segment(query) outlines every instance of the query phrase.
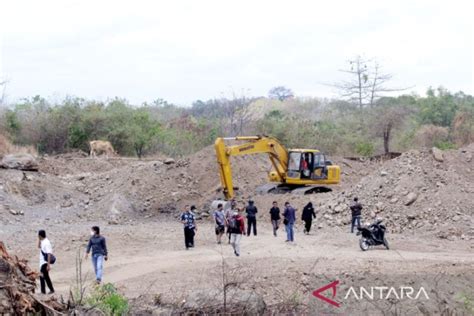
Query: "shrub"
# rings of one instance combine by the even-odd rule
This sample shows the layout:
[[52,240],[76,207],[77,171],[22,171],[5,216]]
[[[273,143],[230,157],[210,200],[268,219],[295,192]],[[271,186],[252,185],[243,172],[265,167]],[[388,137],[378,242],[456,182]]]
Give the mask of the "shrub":
[[434,147],[436,147],[442,150],[455,149],[456,147],[456,145],[455,144],[448,141],[439,141],[434,143]]
[[455,117],[452,124],[452,137],[454,142],[459,146],[463,146],[474,142],[474,109],[468,110],[462,112],[458,112]]
[[128,314],[129,308],[128,301],[125,297],[118,293],[114,285],[110,283],[108,283],[101,286],[97,286],[87,299],[87,303],[88,305],[96,307],[108,315],[119,316]]
[[363,156],[368,157],[373,155],[374,151],[374,146],[372,143],[368,142],[360,142],[356,144],[356,153]]
[[415,133],[414,140],[415,144],[419,146],[424,147],[430,148],[444,142],[447,142],[449,133],[447,128],[439,126],[431,125],[424,125]]

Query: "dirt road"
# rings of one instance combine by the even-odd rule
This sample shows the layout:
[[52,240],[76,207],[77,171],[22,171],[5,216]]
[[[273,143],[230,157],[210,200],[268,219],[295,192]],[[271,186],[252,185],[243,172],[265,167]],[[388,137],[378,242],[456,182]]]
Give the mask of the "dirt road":
[[[357,237],[346,229],[330,228],[315,231],[310,235],[302,234],[302,224],[298,225],[294,244],[285,243],[285,233],[281,230],[278,237],[273,237],[270,224],[259,222],[259,236],[244,237],[242,241],[242,256],[237,258],[228,244],[216,245],[211,222],[199,223],[195,249],[184,250],[182,228],[179,222],[169,219],[162,221],[111,226],[102,222],[103,232],[108,239],[110,259],[106,264],[104,281],[115,283],[130,299],[145,294],[161,294],[164,302],[177,303],[191,290],[220,286],[222,278],[222,264],[241,287],[253,289],[262,295],[268,304],[277,303],[282,296],[298,293],[303,303],[315,301],[310,292],[322,285],[312,280],[313,276],[324,276],[323,279],[340,278],[345,276],[382,275],[435,275],[448,272],[452,275],[463,274],[468,281],[474,270],[473,242],[469,241],[452,242],[413,234],[388,234],[391,250],[378,248],[365,252],[360,251]],[[38,255],[35,246],[35,230],[40,227],[46,227],[53,242],[58,261],[53,270],[52,275],[58,293],[65,295],[74,284],[76,267],[75,262],[78,249],[82,257],[91,222],[77,225],[11,225],[1,229],[0,239],[5,240],[13,253],[29,258],[34,268]],[[84,265],[84,270],[91,281],[92,277],[91,265],[88,260]]]

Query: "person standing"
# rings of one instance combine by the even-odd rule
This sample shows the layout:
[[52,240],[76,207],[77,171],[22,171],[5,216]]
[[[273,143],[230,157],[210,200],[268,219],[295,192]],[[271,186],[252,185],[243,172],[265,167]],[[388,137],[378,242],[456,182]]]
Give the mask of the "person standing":
[[218,207],[216,211],[214,211],[215,226],[215,230],[217,242],[217,244],[221,244],[221,240],[223,235],[224,235],[226,224],[226,218],[223,209],[223,205],[218,203]]
[[281,218],[280,215],[280,210],[276,201],[274,201],[272,205],[272,208],[270,209],[271,221],[273,229],[273,233],[276,238],[277,235],[277,231],[279,227],[279,223]]
[[49,289],[49,294],[54,294],[54,288],[51,280],[49,274],[50,269],[52,262],[52,255],[53,251],[52,246],[49,240],[46,236],[45,230],[38,230],[38,247],[40,250],[39,256],[40,278],[40,285],[42,294],[46,294],[46,284]]
[[294,224],[296,220],[296,210],[291,206],[289,202],[285,202],[285,209],[283,214],[285,227],[286,227],[287,237],[286,243],[287,242],[294,242]]
[[242,235],[245,235],[245,222],[243,216],[237,211],[235,212],[234,212],[229,222],[229,227],[231,238],[231,242],[230,242],[234,250],[234,254],[237,256],[240,256],[240,244]]
[[354,197],[354,199],[350,206],[351,211],[352,215],[351,228],[351,233],[355,232],[354,231],[354,227],[357,221],[357,227],[360,228],[361,224],[360,225],[361,216],[361,212],[363,208],[357,197]]
[[303,209],[302,213],[302,217],[301,219],[305,222],[305,226],[304,233],[308,235],[311,229],[312,223],[313,218],[317,218],[316,217],[315,211],[313,207],[312,202],[309,202]]
[[180,218],[184,226],[185,246],[187,250],[190,248],[194,247],[194,241],[195,231],[197,231],[196,223],[195,220],[195,216],[193,212],[196,208],[194,205],[190,207],[187,204],[185,208],[186,210],[182,214]]
[[108,253],[106,243],[106,239],[100,233],[100,228],[97,226],[93,226],[91,229],[91,236],[89,242],[87,246],[85,258],[87,259],[90,252],[92,251],[92,255],[91,257],[94,270],[96,278],[96,283],[99,284],[102,282],[103,268],[103,262],[108,260]]
[[253,235],[256,236],[257,234],[257,228],[256,215],[258,211],[256,206],[254,205],[254,201],[249,199],[248,206],[246,207],[247,221],[248,226],[247,231],[247,235],[250,236],[251,229],[253,226]]
[[225,212],[226,223],[227,223],[226,233],[228,236],[228,242],[230,245],[230,241],[231,235],[230,230],[227,224],[228,224],[234,213],[238,211],[237,204],[238,203],[234,200],[236,199],[232,199],[230,204],[230,208],[228,208]]

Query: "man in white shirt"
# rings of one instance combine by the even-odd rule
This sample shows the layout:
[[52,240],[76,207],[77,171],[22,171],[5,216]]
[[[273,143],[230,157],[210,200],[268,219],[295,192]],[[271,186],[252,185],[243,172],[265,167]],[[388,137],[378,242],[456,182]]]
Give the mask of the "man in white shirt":
[[49,274],[50,266],[51,262],[52,246],[50,242],[46,237],[46,233],[45,230],[39,230],[38,235],[38,247],[40,250],[39,256],[40,276],[41,293],[46,294],[46,284],[50,290],[49,294],[54,294],[54,289]]

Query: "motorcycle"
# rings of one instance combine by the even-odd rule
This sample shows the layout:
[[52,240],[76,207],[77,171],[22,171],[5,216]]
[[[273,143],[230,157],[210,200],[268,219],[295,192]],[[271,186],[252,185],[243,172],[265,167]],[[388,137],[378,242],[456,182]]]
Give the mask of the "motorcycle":
[[386,227],[382,224],[382,220],[378,219],[372,224],[368,226],[358,227],[357,235],[361,235],[359,242],[360,248],[364,251],[368,250],[372,246],[380,245],[384,245],[387,250],[389,249],[389,245],[387,239],[386,241],[385,235]]

